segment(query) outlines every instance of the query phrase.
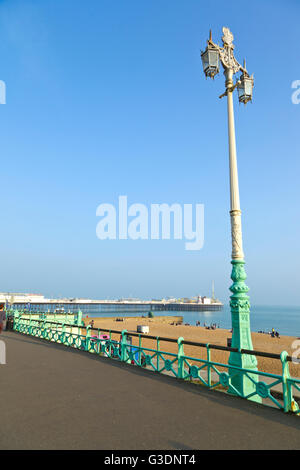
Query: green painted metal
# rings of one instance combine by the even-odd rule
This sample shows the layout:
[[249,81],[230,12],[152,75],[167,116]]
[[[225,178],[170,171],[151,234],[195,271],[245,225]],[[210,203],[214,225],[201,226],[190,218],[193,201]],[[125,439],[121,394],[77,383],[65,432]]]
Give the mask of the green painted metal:
[[[159,350],[159,338],[157,338],[157,349],[143,347],[141,334],[139,335],[138,346],[129,345],[127,338],[130,334],[126,330],[122,331],[120,341],[112,340],[110,331],[109,339],[91,338],[91,328],[86,327],[86,336],[78,332],[77,325],[55,324],[48,320],[34,320],[19,316],[14,318],[14,331],[44,339],[105,357],[141,366],[160,373],[166,373],[179,379],[192,380],[211,389],[221,389],[245,399],[268,403],[286,412],[292,412],[300,415],[299,407],[293,396],[294,389],[300,392],[300,379],[291,378],[289,373],[288,356],[285,351],[281,353],[282,374],[278,375],[259,371],[252,367],[248,368],[232,364],[223,364],[211,360],[211,352],[210,345],[206,343],[207,360],[186,356],[184,352],[184,340],[181,336],[177,341],[178,345],[177,354]],[[273,390],[275,386],[280,386],[283,398],[283,404],[277,397]],[[241,382],[251,382],[252,387],[238,388]],[[240,377],[242,381],[235,381],[236,376]]]
[[291,400],[289,394],[289,388],[287,383],[287,379],[290,377],[289,374],[289,370],[287,360],[287,352],[285,351],[281,353],[282,370],[283,386],[283,394],[284,406],[284,410],[287,411],[289,410],[291,404]]
[[9,311],[14,315],[20,315],[24,318],[29,318],[33,320],[45,320],[58,322],[68,324],[76,325],[80,326],[84,326],[83,315],[80,310],[76,313],[64,313],[42,312],[31,312],[24,310],[19,312],[15,310]]
[[61,339],[62,344],[65,344],[66,328],[65,324],[63,322],[62,326],[62,330]]
[[91,327],[89,324],[86,328],[86,337],[85,350],[88,351],[90,350],[90,346],[91,342],[90,343],[91,331]]
[[127,330],[123,330],[121,336],[122,336],[121,341],[121,361],[122,361],[126,362],[124,361],[128,360],[127,351]]
[[[230,298],[230,304],[232,320],[232,348],[253,350],[250,325],[250,305],[248,293],[249,289],[245,283],[247,276],[244,267],[245,261],[236,259],[231,262],[233,267],[231,277],[233,283],[230,289],[233,294]],[[261,402],[261,396],[255,392],[257,387],[257,361],[255,355],[242,354],[238,352],[231,352],[228,362],[229,366],[236,366],[233,368],[229,368],[230,382],[228,393],[245,397],[251,396],[252,401]],[[239,371],[236,367],[240,369],[246,369],[254,372],[254,374],[245,374]]]
[[142,338],[140,333],[139,336],[139,354],[138,352],[139,364],[137,364],[141,366],[142,364],[142,356],[141,352],[142,348]]
[[212,383],[211,380],[211,368],[210,364],[211,360],[211,352],[209,346],[209,342],[206,346],[207,354],[207,365],[208,363],[207,370],[207,383],[210,388]]
[[289,400],[288,401],[288,410],[284,410],[287,411],[291,411],[296,414],[300,416],[300,411],[299,404],[294,400],[293,395],[293,389],[296,389],[299,393],[300,391],[300,379],[293,378],[289,377],[286,381],[287,383]]
[[83,315],[81,311],[79,310],[77,314],[77,325],[81,326],[85,325],[84,324],[82,317]]
[[183,343],[184,339],[183,337],[179,337],[177,341],[178,345],[178,355],[177,353],[178,359],[178,378],[183,379],[184,379],[184,348]]
[[284,351],[280,354],[282,365],[283,391],[284,407],[285,412],[291,410],[298,413],[300,412],[299,407],[293,398],[293,386],[300,391],[298,384],[300,384],[300,380],[294,379],[290,377],[289,369],[287,359],[288,355],[286,351]]

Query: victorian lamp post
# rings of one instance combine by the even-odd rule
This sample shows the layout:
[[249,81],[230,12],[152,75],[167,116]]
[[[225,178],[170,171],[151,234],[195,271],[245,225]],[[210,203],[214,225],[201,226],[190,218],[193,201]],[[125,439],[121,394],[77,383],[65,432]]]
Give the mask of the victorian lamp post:
[[[230,289],[232,293],[230,300],[230,304],[232,320],[232,348],[253,350],[250,326],[250,307],[248,294],[248,288],[245,283],[246,278],[244,256],[242,242],[241,217],[239,194],[236,148],[233,103],[233,91],[237,88],[239,102],[246,104],[252,99],[253,83],[253,76],[249,76],[245,66],[245,61],[243,66],[238,63],[234,56],[233,36],[229,29],[224,27],[222,40],[223,48],[213,42],[211,34],[205,51],[201,53],[204,72],[207,77],[213,78],[220,72],[220,62],[224,70],[226,91],[219,98],[227,96],[229,151],[230,188],[230,207],[232,250],[232,271],[231,278],[233,283]],[[229,393],[240,394],[245,397],[258,401],[260,399],[251,397],[253,393],[257,398],[256,391],[258,378],[256,374],[244,373],[229,367]],[[257,370],[256,356],[243,354],[231,351],[228,364],[252,371]],[[233,84],[233,77],[237,72],[241,72],[239,79]]]

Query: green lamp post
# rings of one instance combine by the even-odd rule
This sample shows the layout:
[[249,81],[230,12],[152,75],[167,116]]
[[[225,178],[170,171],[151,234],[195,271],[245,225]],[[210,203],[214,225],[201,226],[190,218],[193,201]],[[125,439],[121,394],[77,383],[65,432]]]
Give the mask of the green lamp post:
[[[252,99],[253,83],[253,76],[250,77],[245,67],[240,65],[234,57],[233,35],[228,28],[223,27],[222,48],[212,41],[211,31],[206,50],[201,55],[205,77],[214,78],[219,72],[221,63],[224,69],[226,91],[220,98],[227,96],[229,152],[230,186],[230,207],[232,250],[232,272],[231,277],[232,281],[230,302],[232,321],[232,348],[253,350],[250,326],[250,305],[247,293],[249,289],[245,283],[246,278],[244,256],[242,242],[241,215],[239,193],[234,117],[233,100],[233,92],[237,87],[239,102],[246,104]],[[258,378],[257,374],[251,374],[251,371],[257,371],[257,361],[255,355],[248,355],[237,352],[231,352],[228,365],[248,369],[250,373],[245,373],[229,367],[229,393],[240,394],[244,397],[254,394],[250,399],[260,402],[260,399],[256,393]],[[238,71],[242,73],[238,81],[234,85],[233,78]]]

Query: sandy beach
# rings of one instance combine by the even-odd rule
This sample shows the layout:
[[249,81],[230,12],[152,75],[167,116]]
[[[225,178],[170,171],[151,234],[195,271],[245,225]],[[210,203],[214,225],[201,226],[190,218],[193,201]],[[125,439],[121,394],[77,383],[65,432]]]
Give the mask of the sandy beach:
[[[162,337],[175,338],[183,337],[185,340],[227,346],[227,338],[231,337],[230,331],[222,329],[210,330],[198,326],[176,325],[171,325],[180,317],[169,317],[164,317],[151,318],[133,317],[126,317],[120,322],[115,320],[115,318],[91,318],[85,317],[84,320],[86,325],[92,320],[94,320],[94,328],[101,328],[121,331],[125,329],[129,332],[137,332],[137,325],[149,325],[149,335]],[[285,350],[291,355],[295,350],[291,346],[298,337],[284,336],[277,338],[272,338],[270,335],[261,333],[252,333],[253,346],[255,350],[279,354]],[[280,360],[258,357],[258,369],[265,372],[281,374],[282,370]],[[206,359],[206,348],[184,345],[185,354],[191,357]],[[228,361],[229,353],[222,351],[211,350],[211,360],[226,364]],[[160,341],[160,350],[172,353],[177,353],[177,344],[163,341]],[[300,377],[300,364],[289,363],[290,372],[291,376]],[[144,337],[141,344],[145,347],[156,349],[156,341]],[[116,334],[112,334],[113,339],[119,340],[120,335]],[[132,344],[138,345],[138,338],[133,338]]]

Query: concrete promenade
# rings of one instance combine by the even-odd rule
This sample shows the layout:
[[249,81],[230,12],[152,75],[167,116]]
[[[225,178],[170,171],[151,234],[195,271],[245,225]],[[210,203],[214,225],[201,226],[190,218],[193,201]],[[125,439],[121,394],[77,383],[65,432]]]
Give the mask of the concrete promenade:
[[0,337],[6,343],[7,365],[0,365],[0,400],[1,406],[0,425],[0,449],[106,449],[110,450],[133,449],[159,450],[164,449],[194,450],[207,449],[300,449],[300,417],[285,414],[276,409],[270,408],[174,379],[132,366],[13,332],[6,331]]

